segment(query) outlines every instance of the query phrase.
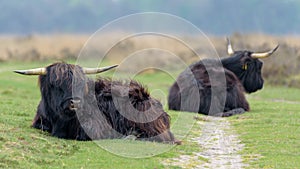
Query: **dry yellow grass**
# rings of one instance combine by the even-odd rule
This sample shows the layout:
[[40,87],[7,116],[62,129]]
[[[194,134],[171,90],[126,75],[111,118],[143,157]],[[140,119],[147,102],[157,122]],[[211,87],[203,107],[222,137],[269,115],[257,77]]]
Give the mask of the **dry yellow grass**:
[[[167,67],[178,69],[183,69],[182,64],[178,64],[178,59],[182,60],[184,63],[189,64],[202,58],[216,56],[227,56],[226,51],[226,41],[224,36],[209,36],[210,43],[205,37],[199,36],[186,36],[177,38],[150,34],[139,36],[130,36],[123,32],[101,34],[93,37],[89,42],[89,47],[87,55],[95,58],[104,57],[114,63],[119,63],[124,62],[124,58],[133,58],[128,66],[123,67],[124,70],[131,71],[135,68],[139,70],[146,66]],[[274,36],[262,34],[240,34],[236,33],[230,36],[235,50],[242,50],[263,51],[268,50],[280,43],[280,47],[273,56],[264,60],[264,76],[270,83],[275,84],[300,87],[300,37],[296,36]],[[76,59],[83,47],[90,37],[89,35],[79,35],[55,34],[53,35],[41,35],[19,36],[4,35],[0,36],[0,61],[7,61],[12,60],[23,61],[48,60],[46,59],[62,60],[66,60],[71,58]]]
[[28,61],[39,60],[43,60],[48,58],[61,59],[72,57],[76,57],[86,40],[87,40],[88,36],[82,35],[42,35],[18,36],[13,36],[8,35],[4,36],[0,36],[0,42],[1,40],[0,49],[0,60],[4,61],[11,60]]

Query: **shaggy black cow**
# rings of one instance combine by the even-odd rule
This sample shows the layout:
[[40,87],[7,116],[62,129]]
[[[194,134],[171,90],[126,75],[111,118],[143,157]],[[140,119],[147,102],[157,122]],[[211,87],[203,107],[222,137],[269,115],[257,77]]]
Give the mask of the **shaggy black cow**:
[[27,75],[39,75],[39,83],[41,95],[41,100],[38,106],[36,115],[33,121],[33,127],[39,129],[50,132],[54,136],[67,139],[86,140],[103,139],[120,138],[133,135],[140,140],[174,143],[178,143],[170,131],[170,118],[163,108],[160,102],[150,96],[146,89],[138,83],[134,81],[126,82],[116,81],[100,78],[95,81],[87,77],[85,74],[98,73],[111,69],[116,66],[95,69],[87,68],[81,68],[80,66],[63,63],[55,63],[47,67],[29,70],[15,71],[15,72]]
[[169,109],[176,110],[195,112],[207,115],[218,116],[229,116],[242,113],[250,110],[249,105],[244,95],[244,91],[251,93],[263,88],[264,81],[261,74],[263,63],[258,59],[270,56],[278,47],[278,46],[272,50],[262,53],[256,53],[249,51],[234,51],[228,38],[228,54],[233,56],[219,60],[215,59],[204,59],[191,65],[183,72],[179,76],[176,81],[171,87],[169,91],[168,102]]

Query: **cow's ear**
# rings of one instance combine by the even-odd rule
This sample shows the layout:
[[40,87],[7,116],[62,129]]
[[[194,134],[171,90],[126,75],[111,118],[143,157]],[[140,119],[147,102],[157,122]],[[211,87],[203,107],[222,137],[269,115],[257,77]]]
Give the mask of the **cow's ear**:
[[242,68],[243,70],[247,70],[248,68],[248,63],[247,62],[243,64]]
[[253,60],[250,56],[249,58],[250,54],[251,53],[247,52],[244,54],[248,57],[244,57],[243,61],[242,62],[242,69],[246,71],[247,70],[249,65]]

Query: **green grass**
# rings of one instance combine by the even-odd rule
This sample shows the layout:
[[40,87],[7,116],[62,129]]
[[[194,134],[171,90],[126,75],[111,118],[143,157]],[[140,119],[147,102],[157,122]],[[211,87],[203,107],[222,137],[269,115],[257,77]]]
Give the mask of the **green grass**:
[[[0,63],[0,168],[119,168],[165,168],[161,162],[169,158],[177,157],[181,154],[190,154],[201,150],[196,144],[188,141],[188,138],[199,136],[202,130],[197,126],[193,126],[194,122],[192,113],[184,113],[172,111],[168,111],[172,118],[172,130],[176,137],[183,140],[183,145],[173,147],[169,145],[157,143],[125,140],[102,140],[95,142],[84,142],[54,138],[47,133],[31,128],[30,126],[36,110],[40,97],[36,76],[24,76],[12,73],[13,69],[23,69],[43,66],[48,65],[51,61],[40,63],[36,62],[32,63]],[[247,97],[250,103],[252,111],[241,115],[228,118],[233,124],[238,133],[241,135],[241,140],[245,144],[245,148],[242,153],[245,161],[251,164],[249,168],[300,168],[300,108],[299,104],[300,90],[280,87],[274,87],[266,86],[264,90]],[[168,88],[174,80],[171,76],[162,72],[152,74],[141,74],[136,77],[137,80],[148,85],[149,89],[152,94],[161,98],[162,102],[166,102],[162,96],[167,94]],[[105,76],[112,76],[111,71],[103,74]],[[142,156],[146,158],[135,158]],[[198,159],[204,161],[208,159]]]
[[281,87],[268,87],[263,90],[248,97],[252,109],[250,113],[246,113],[241,116],[235,116],[230,118],[235,128],[241,136],[242,141],[246,146],[242,153],[244,154],[245,161],[250,162],[251,166],[249,168],[300,168],[300,94],[300,90]]
[[[29,127],[35,114],[40,97],[39,89],[37,83],[37,76],[24,76],[13,73],[11,70],[32,68],[47,65],[52,62],[44,62],[42,63],[0,63],[0,112],[1,116],[0,121],[0,168],[72,168],[164,168],[160,161],[168,158],[175,157],[183,153],[191,153],[194,151],[199,151],[199,148],[192,143],[187,142],[185,138],[187,133],[194,124],[193,114],[189,113],[183,116],[180,113],[172,111],[169,112],[173,120],[172,130],[178,138],[184,140],[184,145],[178,146],[173,146],[166,144],[147,142],[120,140],[103,140],[95,142],[84,142],[54,138],[47,133]],[[111,76],[110,72],[102,74],[106,76]],[[199,131],[196,126],[194,130]],[[144,158],[135,158],[137,157],[146,157]]]

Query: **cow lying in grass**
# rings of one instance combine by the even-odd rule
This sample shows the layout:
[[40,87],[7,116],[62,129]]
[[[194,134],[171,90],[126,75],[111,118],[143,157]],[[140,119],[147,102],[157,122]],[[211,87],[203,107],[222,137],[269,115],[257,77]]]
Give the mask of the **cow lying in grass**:
[[279,46],[267,52],[261,53],[257,53],[245,50],[246,51],[234,51],[229,40],[228,41],[228,53],[232,57],[227,57],[220,60],[214,59],[204,59],[191,65],[179,75],[176,81],[169,90],[168,103],[169,109],[176,110],[195,112],[207,115],[218,116],[231,116],[231,115],[243,113],[250,110],[249,105],[244,95],[244,91],[251,93],[263,88],[264,81],[261,74],[263,63],[258,59],[267,57],[273,54]]
[[151,97],[145,88],[137,82],[133,81],[128,82],[114,81],[102,78],[95,80],[89,78],[84,74],[90,74],[99,73],[110,69],[117,66],[113,66],[104,68],[83,68],[77,65],[62,63],[55,63],[44,68],[40,68],[27,70],[19,70],[14,72],[26,75],[39,75],[39,84],[41,95],[41,100],[38,106],[36,115],[33,121],[33,127],[42,130],[47,131],[56,137],[68,139],[87,140],[121,138],[126,136],[133,135],[139,140],[153,141],[171,143],[178,143],[170,131],[170,117],[163,109],[161,103],[157,100]]

